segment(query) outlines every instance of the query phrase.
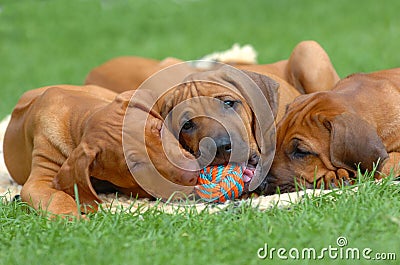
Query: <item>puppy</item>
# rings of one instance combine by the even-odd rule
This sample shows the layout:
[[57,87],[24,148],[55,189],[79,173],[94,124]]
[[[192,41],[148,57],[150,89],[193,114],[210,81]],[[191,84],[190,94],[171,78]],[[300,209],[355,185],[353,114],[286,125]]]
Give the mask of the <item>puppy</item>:
[[266,194],[275,193],[278,187],[281,192],[288,192],[296,190],[296,184],[308,188],[314,188],[314,182],[318,188],[324,185],[325,188],[334,187],[350,182],[356,175],[358,166],[362,173],[367,170],[371,172],[377,162],[378,178],[387,175],[393,170],[398,173],[398,167],[400,147],[400,68],[366,74],[354,74],[340,81],[332,91],[319,92],[298,97],[289,107],[287,112],[277,126],[277,144],[276,155],[269,174],[261,188]]

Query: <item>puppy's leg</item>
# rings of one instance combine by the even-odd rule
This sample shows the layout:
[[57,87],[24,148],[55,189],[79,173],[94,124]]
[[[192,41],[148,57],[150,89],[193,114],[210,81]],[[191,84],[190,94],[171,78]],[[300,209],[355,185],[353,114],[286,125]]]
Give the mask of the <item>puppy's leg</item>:
[[50,176],[41,176],[39,177],[32,177],[32,180],[28,180],[28,181],[23,187],[21,191],[21,199],[36,209],[41,210],[53,214],[67,215],[71,215],[78,216],[78,210],[75,202],[73,198],[64,192],[52,188],[52,183],[48,180],[53,178]]
[[333,66],[329,57],[325,50],[315,41],[302,41],[294,49],[288,61],[286,70],[287,80],[298,90],[302,93],[309,93],[326,90],[330,90],[340,79],[336,71]]
[[27,181],[24,185],[21,191],[21,199],[36,209],[51,213],[52,214],[61,214],[79,216],[77,205],[73,197],[62,191],[55,189],[53,183],[53,179],[60,167],[52,161],[42,156],[33,156],[32,165],[32,171]]
[[400,176],[400,152],[391,152],[393,153],[389,153],[389,157],[384,163],[381,171],[381,175],[385,177],[386,176],[388,176],[393,173],[394,175],[394,177],[396,177]]

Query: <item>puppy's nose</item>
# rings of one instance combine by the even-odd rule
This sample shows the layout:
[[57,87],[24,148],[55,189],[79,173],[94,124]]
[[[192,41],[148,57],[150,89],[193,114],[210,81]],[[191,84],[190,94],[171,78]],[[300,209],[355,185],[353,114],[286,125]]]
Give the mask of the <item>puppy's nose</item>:
[[232,151],[231,143],[229,138],[224,138],[218,139],[215,141],[217,149],[216,152],[216,157],[219,158],[226,160],[229,160],[230,155]]

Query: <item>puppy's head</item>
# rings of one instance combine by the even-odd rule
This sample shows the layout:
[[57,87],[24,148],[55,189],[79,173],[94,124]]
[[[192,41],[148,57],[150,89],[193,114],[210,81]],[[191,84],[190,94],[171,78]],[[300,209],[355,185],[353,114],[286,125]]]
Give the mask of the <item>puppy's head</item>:
[[296,191],[296,185],[308,188],[325,186],[325,188],[334,187],[350,181],[355,175],[358,167],[363,171],[371,171],[378,160],[383,161],[388,155],[382,142],[378,135],[375,127],[357,114],[350,106],[345,106],[339,95],[334,92],[321,92],[298,97],[289,107],[285,115],[277,127],[277,142],[276,155],[270,171],[264,185],[264,192],[268,194],[275,193],[278,187],[281,192]]
[[[201,166],[223,164],[230,162],[244,162],[244,156],[248,157],[251,154],[246,154],[246,151],[250,152],[253,157],[257,156],[258,150],[256,142],[253,135],[252,127],[253,119],[251,110],[244,98],[237,93],[226,87],[216,83],[201,81],[185,82],[173,89],[172,95],[167,96],[162,114],[166,119],[168,127],[183,147],[197,158],[200,158]],[[233,148],[235,145],[244,152],[236,152],[236,157],[231,157]]]
[[[264,141],[265,131],[260,131],[260,125],[254,112],[253,103],[249,98],[249,94],[252,88],[247,85],[256,86],[262,86],[266,93],[260,93],[276,114],[278,84],[272,80],[264,76],[252,73],[243,74],[247,80],[244,82],[225,69],[214,71],[196,73],[188,76],[182,83],[168,91],[158,102],[158,107],[167,127],[179,141],[180,145],[194,156],[198,161],[200,166],[227,164],[233,162],[242,164],[245,178],[248,182],[256,175],[266,175],[266,172],[260,169],[256,172],[256,168],[260,161],[260,156],[264,159],[267,148],[263,145]],[[263,119],[267,125],[273,126],[274,115],[270,113],[270,119]],[[268,112],[269,106],[262,106],[264,113]]]

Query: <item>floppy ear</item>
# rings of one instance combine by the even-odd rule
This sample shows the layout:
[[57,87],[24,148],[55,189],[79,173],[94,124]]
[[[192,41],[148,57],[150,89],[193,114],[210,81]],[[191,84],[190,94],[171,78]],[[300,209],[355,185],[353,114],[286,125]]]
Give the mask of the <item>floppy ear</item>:
[[262,182],[266,177],[273,160],[275,152],[275,140],[276,136],[275,119],[278,111],[279,95],[278,93],[279,83],[267,76],[249,71],[243,71],[257,86],[259,88],[266,99],[272,112],[272,116],[267,114],[268,112],[265,106],[265,101],[258,94],[251,82],[240,77],[229,69],[220,68],[225,70],[225,80],[234,85],[250,105],[254,115],[253,128],[257,144],[260,149],[260,158],[256,168],[255,173],[249,185],[249,191],[255,190]]
[[269,104],[274,117],[275,118],[276,118],[278,110],[279,98],[278,90],[280,85],[279,84],[279,83],[267,76],[253,72],[244,70],[242,70],[245,74],[251,78],[257,85],[259,87],[266,98]]
[[384,145],[375,128],[365,120],[353,114],[348,113],[344,113],[337,116],[332,120],[325,120],[324,125],[331,130],[330,153],[330,158],[332,163],[335,167],[342,168],[353,171],[357,170],[357,166],[359,165],[362,171],[368,170],[370,173],[373,169],[373,164],[380,160],[378,170],[380,170],[382,163],[388,156]]
[[[78,147],[74,149],[70,155],[63,164],[53,181],[53,183],[56,189],[61,190],[75,198],[74,185],[75,183],[78,189],[79,201],[83,207],[89,206],[96,210],[97,206],[96,202],[101,202],[90,182],[90,169],[96,157],[97,153],[96,151],[89,149],[85,143],[81,143]],[[84,207],[81,211],[85,211]]]
[[131,100],[125,114],[122,132],[123,150],[127,164],[136,181],[143,189],[154,197],[166,199],[177,193],[189,195],[193,190],[193,186],[197,180],[197,171],[198,165],[193,156],[184,150],[172,133],[165,127],[164,120],[160,113],[163,106],[157,103],[157,97],[155,92],[147,89],[140,89],[135,92],[134,96]]
[[[252,110],[254,116],[253,127],[255,139],[260,150],[260,158],[256,168],[255,174],[250,182],[249,187],[250,191],[254,190],[265,178],[273,160],[275,149],[275,120],[278,110],[278,100],[279,96],[278,92],[279,84],[274,80],[267,76],[256,73],[240,70],[230,66],[225,65],[221,66],[217,66],[215,70],[195,73],[187,77],[184,81],[208,81],[215,82],[233,89],[234,91],[238,91],[243,97]],[[268,111],[269,108],[272,112]]]

